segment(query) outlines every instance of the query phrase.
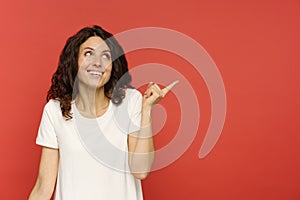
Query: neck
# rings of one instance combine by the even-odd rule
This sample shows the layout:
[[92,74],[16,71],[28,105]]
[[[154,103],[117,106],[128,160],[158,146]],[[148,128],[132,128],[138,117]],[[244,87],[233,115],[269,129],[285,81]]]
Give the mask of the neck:
[[104,87],[102,87],[97,89],[93,88],[94,89],[88,88],[79,88],[79,92],[75,100],[75,101],[77,108],[84,116],[89,117],[98,117],[102,115],[106,110],[108,108],[109,102],[109,98],[106,97],[104,93]]

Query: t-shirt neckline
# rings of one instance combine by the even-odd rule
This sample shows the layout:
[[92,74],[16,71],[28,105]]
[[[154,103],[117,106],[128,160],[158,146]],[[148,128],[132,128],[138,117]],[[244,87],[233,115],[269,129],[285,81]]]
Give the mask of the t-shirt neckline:
[[78,109],[74,100],[72,103],[72,108],[74,111],[75,113],[76,111],[76,116],[78,116],[82,119],[87,120],[102,120],[106,118],[110,111],[112,106],[112,104],[111,100],[109,100],[109,104],[107,109],[102,115],[98,117],[90,118],[83,116]]

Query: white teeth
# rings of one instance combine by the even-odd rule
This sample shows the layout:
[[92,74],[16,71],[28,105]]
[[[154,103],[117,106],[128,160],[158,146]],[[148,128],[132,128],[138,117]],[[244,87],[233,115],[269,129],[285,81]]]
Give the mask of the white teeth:
[[88,72],[92,75],[102,76],[103,73],[101,72],[94,71],[90,71]]

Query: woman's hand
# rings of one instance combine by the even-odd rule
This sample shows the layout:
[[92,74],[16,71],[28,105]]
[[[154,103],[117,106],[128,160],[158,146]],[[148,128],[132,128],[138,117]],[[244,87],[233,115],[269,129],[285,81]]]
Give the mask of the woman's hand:
[[143,99],[143,108],[151,108],[161,100],[179,81],[177,80],[176,80],[169,85],[162,89],[156,84],[152,82],[149,83],[147,88],[144,94]]

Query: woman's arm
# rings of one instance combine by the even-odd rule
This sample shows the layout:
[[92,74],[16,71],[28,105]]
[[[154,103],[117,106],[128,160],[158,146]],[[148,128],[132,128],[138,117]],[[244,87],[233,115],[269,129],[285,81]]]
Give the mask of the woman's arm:
[[141,124],[141,130],[133,133],[129,135],[128,141],[129,155],[129,164],[131,171],[132,174],[138,179],[145,179],[150,171],[154,158],[154,147],[152,134],[151,121],[151,109],[144,108],[142,109]]
[[49,200],[51,197],[53,193],[56,180],[58,171],[59,159],[59,150],[53,148],[43,147],[41,157],[38,175],[36,182],[32,191],[29,197],[29,200]]
[[141,119],[141,130],[129,135],[128,140],[129,161],[129,165],[132,173],[136,178],[141,179],[145,179],[150,171],[154,160],[154,147],[152,133],[152,124],[151,113],[153,106],[161,100],[179,81],[175,81],[165,88],[161,90],[158,85],[150,82],[146,91],[143,97]]

